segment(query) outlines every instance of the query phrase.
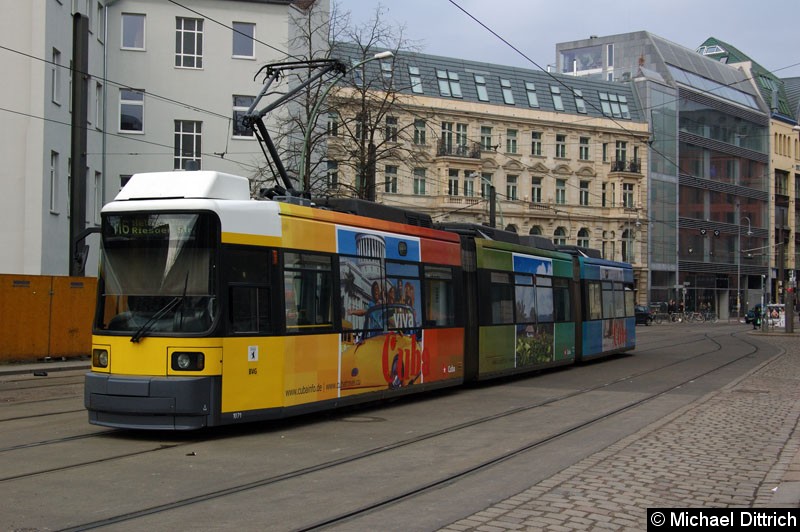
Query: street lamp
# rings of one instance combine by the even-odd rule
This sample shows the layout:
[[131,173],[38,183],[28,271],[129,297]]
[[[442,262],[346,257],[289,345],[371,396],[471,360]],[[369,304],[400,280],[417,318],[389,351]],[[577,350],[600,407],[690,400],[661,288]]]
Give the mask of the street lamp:
[[299,165],[298,175],[304,175],[306,158],[308,157],[310,133],[316,123],[317,116],[320,106],[327,96],[327,95],[336,83],[357,68],[371,61],[393,57],[393,52],[389,51],[384,51],[375,54],[371,57],[365,59],[353,65],[348,69],[339,71],[337,75],[331,79],[329,83],[317,100],[309,115],[308,123],[304,137],[304,142]]
[[740,222],[738,226],[737,251],[736,249],[737,257],[737,317],[741,318],[741,294],[740,290],[741,270],[741,221],[746,219],[748,227],[747,236],[752,236],[751,223],[749,217],[740,217]]

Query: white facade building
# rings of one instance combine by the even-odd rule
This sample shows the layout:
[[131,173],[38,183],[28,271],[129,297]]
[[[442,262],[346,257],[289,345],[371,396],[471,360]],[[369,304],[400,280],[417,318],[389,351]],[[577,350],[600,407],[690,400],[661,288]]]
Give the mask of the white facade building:
[[[262,87],[263,76],[255,76],[265,63],[286,60],[291,20],[307,2],[288,0],[183,0],[177,3],[155,0],[0,0],[3,13],[14,13],[0,21],[5,49],[0,49],[8,82],[1,84],[3,126],[0,130],[0,154],[4,162],[0,177],[0,248],[0,273],[66,275],[70,272],[69,181],[71,104],[72,16],[76,11],[89,18],[89,53],[86,170],[86,226],[98,225],[101,205],[113,198],[129,175],[140,172],[195,168],[251,176],[265,160],[256,139],[233,118],[245,110]],[[85,274],[96,275],[98,236],[92,235],[86,241],[90,248]],[[319,3],[327,12],[328,0]]]
[[[0,136],[0,158],[3,162],[0,180],[0,273],[31,274],[67,274],[69,270],[69,208],[71,96],[72,78],[70,71],[73,43],[72,14],[80,13],[89,19],[88,57],[90,73],[101,73],[104,50],[104,22],[102,6],[95,0],[0,0],[0,10],[8,16],[0,17],[0,32],[3,36],[1,54],[5,80],[0,85],[0,98],[2,102]],[[102,100],[98,106],[95,89],[91,89],[87,120],[86,178],[87,182],[86,219],[91,224],[102,201]]]

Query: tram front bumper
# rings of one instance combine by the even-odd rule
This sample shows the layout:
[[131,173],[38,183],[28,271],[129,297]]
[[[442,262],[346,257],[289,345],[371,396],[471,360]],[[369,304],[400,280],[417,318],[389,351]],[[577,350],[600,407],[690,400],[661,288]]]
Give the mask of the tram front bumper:
[[84,402],[89,414],[89,423],[98,425],[121,428],[180,430],[196,429],[217,424],[219,416],[219,377],[146,377],[109,375],[89,372],[85,378]]

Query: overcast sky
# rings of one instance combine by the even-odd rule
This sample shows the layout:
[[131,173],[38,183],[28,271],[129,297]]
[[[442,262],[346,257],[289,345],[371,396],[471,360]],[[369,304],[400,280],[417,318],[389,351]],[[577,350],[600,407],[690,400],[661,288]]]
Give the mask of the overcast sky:
[[484,24],[543,68],[555,62],[555,45],[560,42],[645,30],[690,49],[695,49],[710,36],[728,42],[780,77],[800,77],[800,0],[726,0],[713,2],[692,0],[487,0],[349,0],[331,0],[351,15],[354,23],[364,22],[373,17],[379,4],[386,8],[385,20],[405,26],[405,36],[418,43],[423,53],[536,69],[536,65],[532,64],[462,11],[458,6]]

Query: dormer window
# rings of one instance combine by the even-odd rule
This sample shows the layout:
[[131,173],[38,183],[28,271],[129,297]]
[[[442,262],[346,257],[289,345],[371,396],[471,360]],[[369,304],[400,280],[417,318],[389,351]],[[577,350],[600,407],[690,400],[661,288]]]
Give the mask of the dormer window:
[[440,93],[443,96],[451,96],[457,98],[462,98],[462,94],[461,90],[459,77],[457,73],[446,70],[437,70],[437,77]]
[[500,80],[501,88],[503,96],[504,103],[510,105],[514,105],[514,99],[510,80],[501,78]]

